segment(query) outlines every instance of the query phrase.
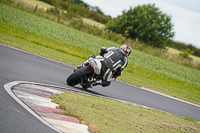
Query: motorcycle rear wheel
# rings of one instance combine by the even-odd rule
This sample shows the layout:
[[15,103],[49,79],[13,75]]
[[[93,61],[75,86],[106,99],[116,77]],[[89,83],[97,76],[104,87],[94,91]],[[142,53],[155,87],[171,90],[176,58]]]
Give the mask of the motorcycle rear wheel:
[[68,77],[66,81],[68,85],[73,86],[78,85],[76,84],[80,83],[81,78],[86,75],[91,75],[92,73],[92,72],[89,66],[86,66],[84,67],[80,69],[79,69],[73,73]]

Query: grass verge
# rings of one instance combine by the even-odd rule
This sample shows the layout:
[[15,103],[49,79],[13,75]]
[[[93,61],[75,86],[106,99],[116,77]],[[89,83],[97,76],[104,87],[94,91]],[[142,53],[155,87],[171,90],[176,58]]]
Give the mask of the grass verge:
[[63,114],[73,116],[81,120],[94,125],[99,133],[122,133],[145,132],[200,132],[200,123],[193,120],[194,119],[174,115],[151,109],[144,108],[123,103],[116,101],[110,100],[103,98],[93,96],[89,96],[71,93],[62,93],[64,94],[54,96],[52,101],[60,105],[60,108],[67,111]]

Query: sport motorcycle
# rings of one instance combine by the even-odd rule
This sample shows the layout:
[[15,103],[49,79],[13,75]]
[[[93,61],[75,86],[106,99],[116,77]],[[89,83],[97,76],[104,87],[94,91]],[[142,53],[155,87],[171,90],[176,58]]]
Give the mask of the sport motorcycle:
[[73,73],[68,77],[66,81],[68,85],[73,86],[78,85],[76,84],[80,84],[83,88],[88,89],[86,88],[91,88],[97,85],[101,85],[102,80],[101,69],[102,65],[101,64],[101,60],[103,60],[103,56],[98,56],[97,58],[93,59],[94,58],[90,59],[89,60],[89,64],[79,69],[75,69]]

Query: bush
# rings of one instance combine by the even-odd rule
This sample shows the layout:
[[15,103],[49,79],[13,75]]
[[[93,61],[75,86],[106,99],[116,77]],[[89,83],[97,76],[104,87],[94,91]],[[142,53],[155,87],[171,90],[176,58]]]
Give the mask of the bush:
[[188,47],[187,49],[183,49],[181,50],[182,52],[178,55],[181,57],[185,59],[190,59],[189,55],[193,54],[194,52],[195,51],[190,51],[190,49]]

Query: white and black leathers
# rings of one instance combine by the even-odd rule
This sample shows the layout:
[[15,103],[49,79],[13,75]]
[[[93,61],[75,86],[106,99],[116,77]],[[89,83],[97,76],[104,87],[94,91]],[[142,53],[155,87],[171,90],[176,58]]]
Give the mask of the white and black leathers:
[[[115,47],[111,47],[107,48],[103,47],[101,49],[100,55],[101,55],[101,74],[103,78],[101,86],[102,85],[104,87],[109,86],[111,82],[112,78],[115,78],[121,75],[122,73],[122,72],[127,65],[128,63],[127,58],[125,52],[121,49],[119,49]],[[89,64],[89,60],[94,59],[100,58],[100,56],[94,55],[90,55],[92,56],[89,56],[88,60],[87,60],[81,65],[77,67],[80,67],[87,66]],[[106,54],[105,56],[103,55]]]
[[103,77],[104,80],[109,82],[114,77],[120,76],[122,72],[127,65],[128,63],[126,55],[124,51],[115,47],[103,48],[105,47],[101,48],[101,54],[103,54],[107,53],[104,57],[104,62],[107,67],[107,71],[106,69],[105,71],[106,68],[104,68],[103,69],[104,65],[102,66],[102,71]]

